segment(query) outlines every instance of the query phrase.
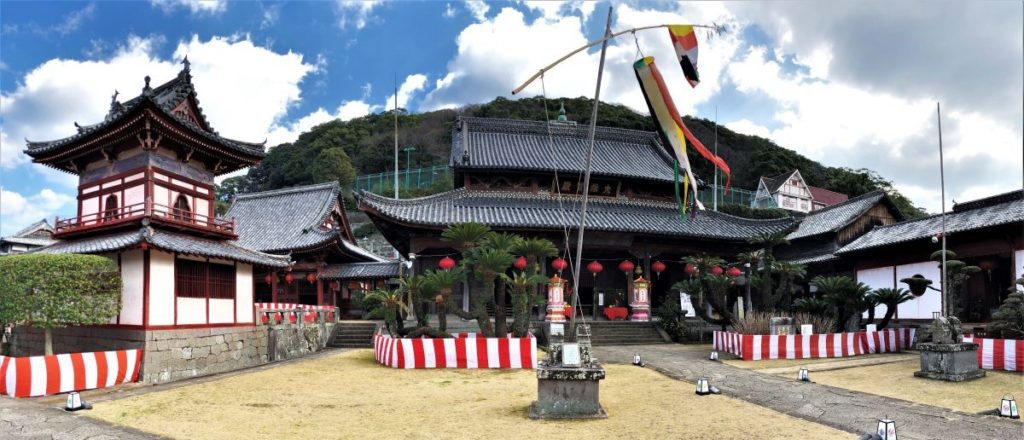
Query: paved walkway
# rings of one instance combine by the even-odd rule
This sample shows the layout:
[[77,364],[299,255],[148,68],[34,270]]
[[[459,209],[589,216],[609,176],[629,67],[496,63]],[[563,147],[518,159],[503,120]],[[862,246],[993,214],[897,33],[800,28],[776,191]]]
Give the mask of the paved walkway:
[[675,379],[693,382],[702,375],[726,395],[754,403],[786,414],[857,434],[873,431],[879,417],[887,415],[896,422],[900,438],[906,440],[923,439],[1024,439],[1024,426],[1019,422],[987,416],[972,415],[941,408],[811,383],[807,383],[730,366],[726,364],[706,360],[710,348],[672,344],[644,346],[600,346],[594,348],[596,358],[607,363],[631,363],[634,353],[640,352],[646,365]]
[[133,430],[118,427],[82,416],[82,412],[69,414],[58,407],[44,405],[32,399],[15,399],[6,397],[0,397],[0,439],[11,440],[151,440],[160,438]]

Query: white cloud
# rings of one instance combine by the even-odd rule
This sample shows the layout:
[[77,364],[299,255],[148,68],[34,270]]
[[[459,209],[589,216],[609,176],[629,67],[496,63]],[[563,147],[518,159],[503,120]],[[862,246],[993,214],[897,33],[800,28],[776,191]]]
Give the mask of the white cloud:
[[[277,122],[285,117],[289,108],[301,100],[299,83],[317,67],[305,62],[301,53],[277,53],[255,45],[245,37],[232,38],[216,37],[204,41],[196,37],[178,44],[172,57],[174,61],[161,59],[154,50],[154,39],[131,37],[113,56],[104,60],[51,59],[25,74],[14,91],[0,95],[0,115],[3,119],[0,135],[4,145],[0,153],[0,167],[10,169],[28,162],[28,158],[19,151],[24,148],[21,139],[46,140],[62,138],[76,133],[73,123],[90,124],[101,121],[109,108],[110,96],[116,88],[121,92],[119,99],[123,101],[141,92],[144,76],[150,75],[154,86],[170,79],[182,68],[177,62],[187,54],[191,62],[193,78],[201,103],[203,112],[213,127],[225,136],[242,140],[261,141],[274,131]],[[67,174],[39,171],[48,180],[74,185],[74,179]],[[250,66],[263,66],[255,70]]]
[[170,13],[179,8],[187,9],[192,15],[215,15],[226,11],[227,7],[227,0],[151,0],[151,5],[161,9],[166,13]]
[[[413,95],[425,88],[427,76],[423,74],[414,74],[408,76],[398,89],[397,107],[408,109],[409,101]],[[395,94],[391,94],[385,101],[384,107],[391,108],[395,105]]]
[[456,16],[458,12],[457,9],[452,6],[451,3],[446,3],[445,6],[445,10],[443,14],[444,19],[445,18],[451,18]]
[[490,10],[490,6],[486,2],[482,0],[468,0],[465,2],[465,6],[474,17],[478,21],[482,21],[486,20],[486,13]]
[[374,9],[382,4],[382,0],[336,0],[336,13],[338,17],[338,26],[344,30],[353,27],[357,30],[364,28],[368,23],[376,18],[372,13]]
[[266,29],[275,25],[279,18],[280,14],[281,4],[273,4],[269,6],[264,8],[263,8],[261,4],[262,12],[262,19],[260,25],[260,29]]
[[0,188],[0,236],[10,234],[44,218],[52,221],[54,215],[68,207],[74,206],[75,200],[73,196],[58,193],[50,189],[44,189],[33,195],[25,196],[16,192]]
[[745,118],[739,120],[723,124],[727,128],[733,131],[740,133],[767,138],[771,136],[771,131],[766,127],[755,123]]

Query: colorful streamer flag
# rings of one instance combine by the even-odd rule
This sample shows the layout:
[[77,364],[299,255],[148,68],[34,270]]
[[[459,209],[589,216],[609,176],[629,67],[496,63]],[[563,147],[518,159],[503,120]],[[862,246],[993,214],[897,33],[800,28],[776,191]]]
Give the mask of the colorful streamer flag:
[[[686,205],[689,200],[688,191],[690,183],[696,184],[686,152],[686,143],[687,139],[696,148],[699,154],[723,170],[727,178],[726,191],[731,182],[731,172],[725,161],[710,152],[690,131],[682,121],[661,75],[655,64],[653,57],[646,57],[635,62],[634,69],[647,103],[651,115],[655,120],[661,138],[672,150],[679,168],[684,171],[682,176],[683,184],[683,194],[677,196],[681,213],[685,213]],[[699,201],[695,203],[702,210]]]
[[669,25],[668,30],[679,62],[686,78],[692,87],[696,87],[699,83],[699,77],[697,69],[698,44],[695,32],[692,25]]

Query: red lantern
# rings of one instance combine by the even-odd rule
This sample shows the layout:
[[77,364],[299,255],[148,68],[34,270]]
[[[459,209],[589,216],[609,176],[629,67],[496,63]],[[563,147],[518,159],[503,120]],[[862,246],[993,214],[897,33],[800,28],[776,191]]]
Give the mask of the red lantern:
[[332,291],[336,291],[339,290],[340,286],[340,283],[337,281],[332,281],[330,284],[330,288]]
[[603,266],[600,262],[596,261],[591,261],[587,266],[587,270],[592,273],[596,278],[597,274],[603,271]]
[[719,266],[714,266],[716,267],[711,268],[710,272],[715,275],[719,275],[723,274],[724,270]]
[[739,277],[742,273],[742,271],[736,267],[730,267],[726,272],[726,274],[730,277],[734,278]]
[[292,273],[287,273],[285,276],[285,281],[290,284],[291,283],[294,281],[294,277]]
[[447,256],[439,261],[438,266],[443,270],[448,271],[455,267],[456,263],[455,260]]
[[560,258],[557,258],[551,262],[551,267],[560,272],[566,268],[568,264],[564,259]]
[[651,270],[657,274],[659,274],[664,271],[666,270],[666,264],[660,261],[655,261],[655,262],[651,264]]
[[267,284],[271,284],[273,280],[273,275],[269,274],[266,274],[264,278],[264,279]]
[[690,263],[689,263],[685,265],[684,271],[687,275],[692,277],[697,271],[697,270],[696,266]]
[[514,267],[519,270],[524,270],[527,266],[528,263],[526,258],[523,256],[521,256],[516,259],[514,263]]
[[978,263],[978,267],[987,272],[991,272],[993,270],[997,267],[997,263],[994,261],[989,259],[985,259]]
[[306,276],[306,280],[311,284],[315,282],[317,278],[316,274],[312,273],[308,273]]
[[618,269],[623,272],[627,273],[632,272],[635,266],[630,260],[624,260],[618,265]]

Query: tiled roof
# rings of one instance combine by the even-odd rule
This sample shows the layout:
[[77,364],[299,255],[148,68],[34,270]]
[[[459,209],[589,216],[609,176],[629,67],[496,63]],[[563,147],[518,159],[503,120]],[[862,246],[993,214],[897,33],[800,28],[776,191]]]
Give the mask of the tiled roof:
[[[585,154],[588,146],[589,126],[551,123],[540,121],[462,117],[454,128],[450,164],[456,169],[529,170],[583,173],[585,168]],[[673,159],[659,141],[657,133],[625,129],[598,127],[595,133],[595,144],[591,174],[673,182]]]
[[788,235],[786,239],[793,240],[830,232],[836,232],[848,225],[881,201],[886,195],[880,189],[854,198],[842,203],[826,207],[809,213],[801,220],[797,229]]
[[[365,192],[358,194],[360,209],[396,222],[437,228],[464,222],[479,222],[493,227],[560,230],[564,227],[575,227],[578,223],[578,197],[563,195],[561,208],[558,198],[542,194],[507,192],[471,191],[461,188],[452,191],[415,199],[396,200]],[[694,219],[681,220],[674,203],[650,201],[592,198],[588,206],[587,230],[618,231],[656,235],[737,240],[746,240],[759,233],[776,233],[788,230],[794,224],[791,219],[767,220],[750,220],[711,211],[699,211]]]
[[[988,198],[960,204],[961,208],[945,215],[947,234],[980,229],[988,227],[1015,223],[1024,226],[1024,191],[1019,190]],[[840,255],[852,252],[920,239],[929,239],[942,231],[942,215],[930,216],[876,228],[835,252]]]
[[47,246],[56,242],[59,240],[43,237],[28,237],[11,236],[0,238],[0,242],[5,242],[9,243],[22,244],[33,246]]
[[45,218],[32,224],[12,234],[12,237],[20,237],[28,235],[33,233],[39,230],[45,230],[51,233],[53,232],[53,228]]
[[336,279],[340,280],[361,279],[378,279],[395,278],[401,275],[400,261],[388,261],[384,262],[367,262],[335,264],[330,264],[320,273],[319,278],[332,280]]
[[809,185],[807,187],[811,195],[814,202],[830,206],[841,203],[849,199],[848,195]]
[[772,177],[768,177],[762,176],[761,179],[765,184],[770,193],[774,194],[786,181],[791,176],[797,171],[795,170],[790,172],[782,174]]
[[153,103],[165,116],[193,129],[194,133],[227,148],[244,154],[261,158],[265,156],[264,143],[253,143],[234,140],[220,136],[216,131],[208,130],[209,125],[200,109],[196,116],[205,127],[198,125],[189,119],[178,116],[171,111],[190,96],[198,107],[198,101],[188,68],[186,66],[176,77],[161,85],[148,90],[144,89],[142,94],[124,103],[113,102],[110,110],[103,121],[90,125],[80,125],[76,123],[77,133],[65,138],[49,141],[36,142],[28,141],[25,153],[33,157],[60,149],[62,147],[111,125],[147,102]]
[[90,254],[112,252],[136,246],[144,242],[156,248],[167,251],[192,255],[233,260],[241,262],[274,267],[285,267],[290,263],[290,257],[271,255],[245,248],[228,241],[211,240],[158,230],[149,227],[145,227],[140,230],[131,231],[61,242],[38,250],[43,253],[77,253]]
[[321,226],[338,202],[339,188],[338,182],[328,182],[319,184],[237,195],[229,209],[225,214],[225,218],[235,218],[238,241],[241,245],[264,252],[285,252],[315,248],[341,238],[339,229],[329,230]]
[[833,240],[823,240],[819,241],[809,240],[793,243],[789,245],[777,247],[775,253],[776,258],[781,261],[785,261],[800,264],[811,264],[831,261],[840,259],[834,253],[837,248],[837,243]]

